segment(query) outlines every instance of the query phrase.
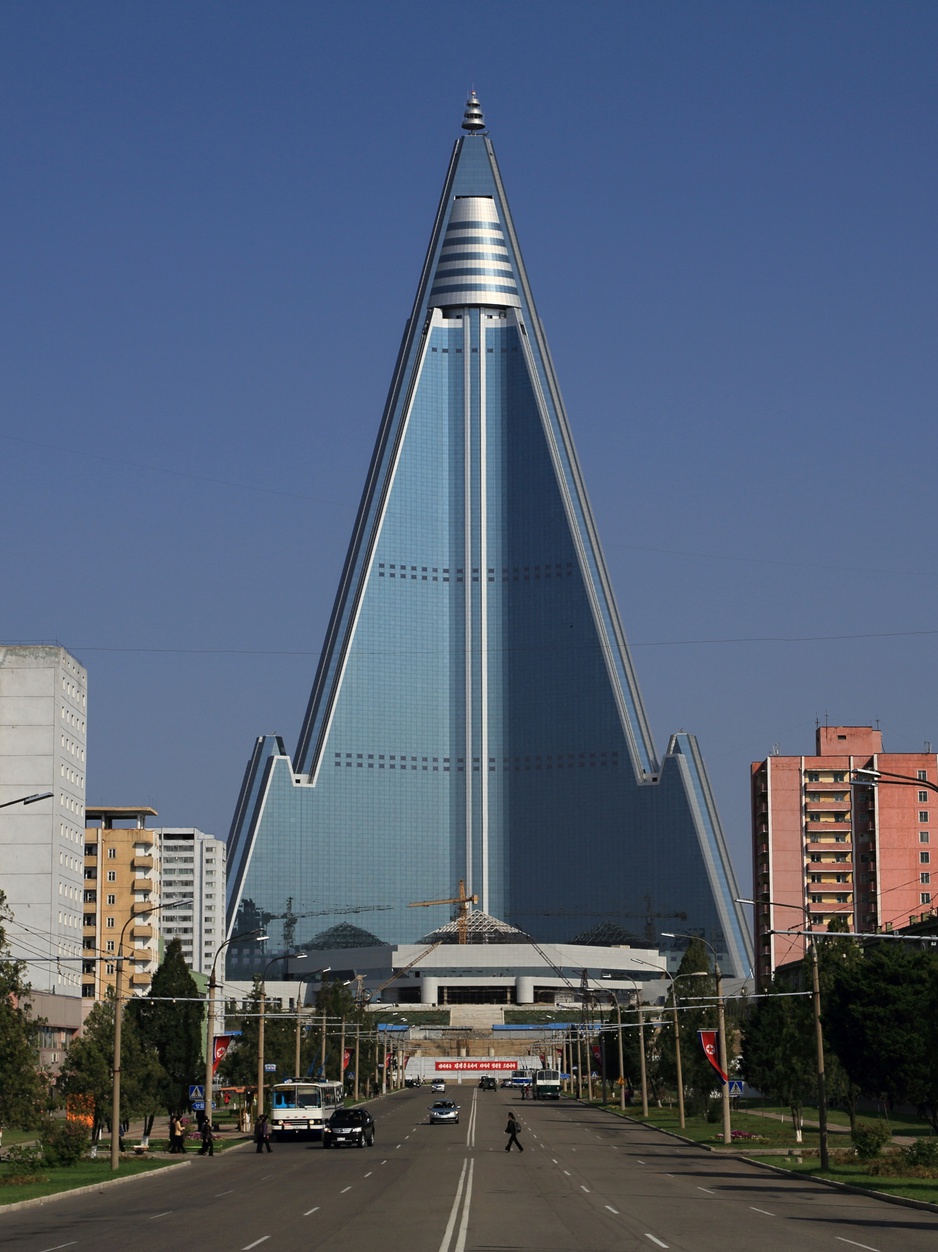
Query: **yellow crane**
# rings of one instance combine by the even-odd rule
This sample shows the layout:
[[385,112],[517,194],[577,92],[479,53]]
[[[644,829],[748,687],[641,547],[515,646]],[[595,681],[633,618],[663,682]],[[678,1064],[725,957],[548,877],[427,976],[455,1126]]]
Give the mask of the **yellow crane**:
[[411,902],[407,907],[426,907],[450,904],[458,905],[457,922],[458,942],[464,946],[467,942],[469,906],[478,902],[478,894],[466,895],[464,879],[459,880],[458,894],[454,897],[427,901]]

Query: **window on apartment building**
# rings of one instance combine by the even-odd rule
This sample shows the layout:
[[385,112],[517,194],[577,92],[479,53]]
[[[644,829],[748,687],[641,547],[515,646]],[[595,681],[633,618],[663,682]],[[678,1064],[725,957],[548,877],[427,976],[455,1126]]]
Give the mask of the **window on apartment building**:
[[106,973],[112,976],[115,972],[115,964],[110,962],[106,964]]
[[116,859],[117,855],[117,851],[116,847],[108,847],[107,853],[108,859]]
[[820,773],[813,771],[809,771],[807,774],[807,781],[812,783],[816,783],[820,781]]
[[929,892],[921,892],[920,895],[920,903],[925,904],[931,904],[931,896]]
[[919,832],[919,843],[929,843],[929,832],[924,830]]
[[918,819],[920,823],[927,823],[929,820],[929,815],[927,809],[919,812]]
[[116,894],[108,893],[106,899],[107,905],[112,906],[116,904]]
[[95,986],[92,984],[82,984],[82,998],[94,998],[95,994]]
[[834,896],[836,903],[848,903],[848,896],[845,894],[838,894]]
[[845,883],[849,882],[849,876],[845,874],[835,874],[835,882],[840,883]]
[[107,917],[105,924],[106,928],[112,929],[115,928],[115,917]]
[[116,945],[114,940],[108,940],[106,943],[106,951],[110,953],[115,951]]
[[930,864],[930,851],[920,851],[920,864]]
[[921,769],[917,771],[917,776],[920,781],[927,781],[927,770]]
[[116,882],[116,871],[110,869],[107,873],[107,882]]
[[918,793],[918,801],[921,803],[927,803],[929,798],[927,790],[920,790]]
[[924,872],[920,874],[920,882],[926,885],[930,883],[930,872]]
[[810,876],[810,881],[813,883],[822,883],[823,879],[822,875],[818,873],[811,873]]
[[96,867],[92,866],[84,867],[84,878],[88,880],[92,880],[96,879],[97,875]]
[[95,925],[95,914],[83,914],[83,927],[91,927]]
[[84,847],[84,855],[87,857],[95,857],[97,849],[95,844],[86,844]]
[[846,776],[844,772],[834,772],[832,776],[832,781],[836,783],[842,783],[846,780]]

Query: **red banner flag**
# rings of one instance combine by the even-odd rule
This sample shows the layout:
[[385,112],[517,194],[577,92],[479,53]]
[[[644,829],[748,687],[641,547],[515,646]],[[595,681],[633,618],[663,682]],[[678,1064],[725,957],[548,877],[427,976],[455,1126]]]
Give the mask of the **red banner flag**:
[[225,1055],[233,1039],[233,1034],[214,1036],[214,1045],[212,1072],[213,1076]]
[[711,1065],[715,1069],[724,1084],[727,1080],[727,1076],[721,1069],[718,1058],[718,1032],[714,1030],[698,1030],[698,1036],[704,1052]]
[[343,1071],[348,1068],[351,1056],[351,1049],[346,1049],[343,1056],[343,1066],[342,1064]]

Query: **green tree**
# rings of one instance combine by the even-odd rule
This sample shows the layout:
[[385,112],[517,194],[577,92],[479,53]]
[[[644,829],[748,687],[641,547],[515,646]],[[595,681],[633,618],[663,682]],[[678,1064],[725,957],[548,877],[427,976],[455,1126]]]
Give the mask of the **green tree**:
[[4,894],[0,890],[0,1126],[28,1129],[36,1125],[42,1113],[45,1102],[46,1085],[39,1068],[39,1034],[41,1023],[29,1017],[29,985],[24,979],[25,964],[10,958],[5,924],[13,919]]
[[770,1098],[788,1106],[797,1141],[802,1142],[804,1104],[813,1100],[817,1093],[817,1058],[813,1011],[810,997],[793,994],[773,981],[766,996],[754,1002],[742,1027],[742,1072],[746,1081]]
[[[687,979],[681,988],[678,1016],[685,1100],[687,1112],[700,1116],[707,1112],[710,1106],[712,1093],[720,1081],[701,1046],[697,1031],[718,1029],[718,1015],[715,1001],[716,983],[711,971],[709,950],[699,939],[691,939],[676,974],[679,978],[687,974],[706,975]],[[670,1022],[660,1030],[659,1045],[663,1075],[668,1083],[676,1083],[676,1061],[673,1026]],[[727,1056],[732,1057],[731,1039],[727,1039]]]
[[938,957],[931,952],[911,950],[904,945],[885,941],[867,946],[861,958],[835,969],[823,1008],[824,1030],[850,1079],[865,1094],[883,1099],[888,1106],[906,1102],[920,1107],[934,1129],[938,1132],[938,1062],[932,1040],[938,1013],[936,986],[938,979]]
[[197,985],[185,963],[180,939],[173,939],[166,948],[163,960],[154,974],[149,995],[130,1001],[125,1018],[133,1018],[139,1028],[140,1037],[154,1048],[163,1071],[159,1101],[168,1112],[184,1109],[188,1103],[188,1087],[204,1078],[205,1067],[203,1050],[204,1008]]
[[[58,1087],[65,1094],[87,1094],[94,1099],[93,1141],[98,1140],[102,1126],[109,1125],[112,1107],[113,1076],[114,998],[96,1003],[88,1015],[81,1035],[72,1040],[61,1069]],[[159,1106],[160,1095],[166,1084],[166,1077],[153,1046],[140,1035],[134,1015],[125,1008],[122,1024],[121,1063],[121,1122],[136,1117],[152,1118],[153,1111]]]

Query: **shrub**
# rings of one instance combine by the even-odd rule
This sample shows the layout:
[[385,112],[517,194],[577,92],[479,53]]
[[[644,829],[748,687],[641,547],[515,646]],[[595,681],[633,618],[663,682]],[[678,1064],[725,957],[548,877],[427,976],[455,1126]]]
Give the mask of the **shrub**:
[[857,1156],[863,1160],[871,1160],[879,1156],[883,1148],[891,1140],[891,1130],[885,1122],[866,1123],[859,1122],[852,1134],[852,1139]]
[[70,1119],[48,1119],[40,1133],[40,1141],[44,1162],[50,1166],[72,1166],[78,1163],[88,1150],[90,1140],[87,1128],[78,1121]]
[[23,1178],[31,1178],[39,1174],[44,1164],[42,1148],[32,1145],[21,1144],[12,1146],[7,1151],[5,1159],[15,1180]]
[[903,1150],[903,1157],[910,1166],[930,1169],[938,1167],[938,1138],[922,1138],[916,1140],[913,1144]]

